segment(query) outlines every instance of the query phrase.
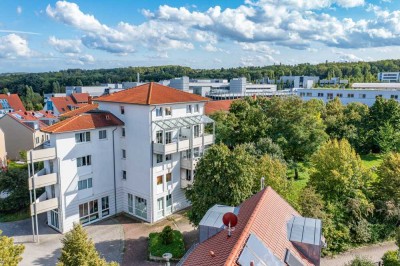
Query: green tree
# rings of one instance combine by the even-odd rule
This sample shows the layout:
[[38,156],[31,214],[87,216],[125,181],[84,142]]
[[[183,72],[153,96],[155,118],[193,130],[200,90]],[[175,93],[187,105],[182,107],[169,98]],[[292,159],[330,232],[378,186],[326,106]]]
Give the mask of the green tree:
[[198,225],[200,221],[209,208],[216,204],[222,204],[230,206],[237,206],[254,193],[255,187],[259,186],[260,182],[257,177],[256,162],[253,157],[247,152],[244,147],[240,146],[231,151],[225,144],[217,144],[210,147],[198,163],[196,169],[196,174],[193,186],[186,190],[186,197],[192,202],[192,208],[189,213],[189,219],[193,224]]
[[22,244],[14,244],[13,238],[11,238],[2,235],[2,231],[0,229],[0,265],[11,266],[17,266],[22,259],[22,254],[25,248]]
[[367,258],[357,256],[356,258],[349,262],[350,263],[345,264],[345,266],[375,266],[375,263]]
[[28,176],[27,168],[25,167],[23,168],[11,168],[7,171],[0,172],[0,192],[4,192],[8,194],[8,197],[4,198],[0,198],[0,212],[10,213],[15,212],[28,207],[29,205],[29,194],[27,178]]
[[383,264],[385,266],[400,266],[400,262],[399,258],[400,254],[399,255],[399,250],[394,250],[396,251],[387,251],[382,258]]
[[298,200],[302,215],[306,217],[318,218],[321,219],[325,217],[324,208],[324,202],[321,196],[317,193],[313,187],[309,186],[303,189],[301,193],[302,196]]
[[60,93],[61,91],[60,85],[58,81],[54,81],[52,84],[52,92],[55,93]]
[[[292,186],[290,181],[286,177],[287,169],[286,164],[279,159],[280,158],[273,157],[268,154],[264,154],[261,158],[257,160],[257,176],[259,179],[264,178],[264,186],[270,186],[276,191],[284,198],[289,199],[290,193],[291,195],[291,190]],[[257,191],[259,183],[255,182],[256,188],[255,186],[254,191]]]
[[114,262],[108,263],[102,258],[100,256],[92,240],[88,238],[87,232],[83,228],[80,224],[74,224],[73,228],[70,232],[66,233],[64,237],[61,241],[63,245],[59,262],[57,265],[62,266],[105,266],[110,265],[114,266],[119,265]]
[[5,94],[9,93],[9,90],[7,88],[3,88],[2,93]]

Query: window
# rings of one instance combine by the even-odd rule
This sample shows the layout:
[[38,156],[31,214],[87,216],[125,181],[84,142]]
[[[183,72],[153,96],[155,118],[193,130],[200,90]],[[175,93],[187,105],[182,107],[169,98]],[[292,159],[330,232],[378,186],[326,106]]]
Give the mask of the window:
[[40,138],[38,137],[36,137],[36,144],[39,144],[40,142]]
[[120,106],[120,112],[121,114],[125,114],[125,111],[124,106]]
[[157,176],[157,185],[162,185],[163,183],[163,176],[161,175],[159,176]]
[[187,181],[191,181],[192,179],[191,174],[191,170],[187,169],[186,169],[186,179]]
[[189,149],[190,150],[186,150],[182,152],[182,159],[190,159],[191,157],[191,150]]
[[87,166],[91,165],[91,155],[87,155],[87,156],[77,158],[77,167]]
[[172,132],[170,131],[168,132],[166,132],[165,135],[165,144],[169,144],[172,143]]
[[366,98],[366,94],[360,94],[360,98],[362,98],[362,99]]
[[382,98],[382,95],[377,95],[376,98]]
[[192,113],[192,106],[190,105],[186,105],[186,113]]
[[107,131],[105,130],[100,130],[99,133],[99,139],[106,139],[107,137]]
[[318,93],[318,97],[323,97],[325,95],[322,93]]
[[135,199],[135,213],[136,215],[145,219],[147,219],[147,203],[146,199],[141,198],[136,196]]
[[171,116],[172,114],[172,108],[170,107],[165,107],[165,116]]
[[122,131],[122,137],[125,137],[125,128],[123,126]]
[[125,159],[126,159],[126,150],[124,149],[122,149],[122,158]]
[[171,182],[172,180],[172,174],[171,173],[167,173],[166,176],[166,182]]
[[337,97],[342,98],[343,96],[343,94],[342,93],[338,93],[337,96]]
[[333,99],[333,93],[327,93],[327,99]]
[[76,133],[75,135],[75,139],[76,143],[89,142],[90,140],[90,132],[85,132],[81,133]]
[[171,161],[172,159],[172,154],[166,154],[165,159],[165,161]]
[[166,196],[166,210],[167,214],[173,213],[172,212],[172,195],[170,194]]
[[300,97],[304,97],[305,95],[304,91],[303,93],[302,91],[300,94]]
[[163,207],[164,203],[164,199],[163,197],[158,199],[157,200],[157,218],[160,218],[164,216],[164,209]]
[[78,190],[81,190],[89,188],[93,187],[92,186],[92,178],[87,178],[89,179],[86,179],[78,181]]
[[123,170],[122,173],[122,179],[125,180],[127,179],[127,174],[126,170]]
[[163,132],[161,131],[157,131],[156,134],[156,143],[158,143],[162,144],[163,142]]
[[102,204],[102,217],[108,216],[110,212],[109,211],[109,198],[108,196],[101,198]]
[[312,93],[311,92],[307,92],[306,95],[308,97],[312,97]]
[[162,163],[163,161],[163,155],[159,154],[156,154],[156,163]]
[[398,95],[391,95],[391,99],[398,99]]
[[55,185],[51,185],[50,190],[51,188],[51,198],[55,198],[56,197],[55,192]]
[[58,228],[59,228],[59,224],[58,209],[53,209],[55,210],[51,210],[50,215],[51,213],[51,219],[50,223],[53,227]]
[[201,148],[197,147],[193,149],[194,156],[195,158],[200,157],[200,149]]
[[79,205],[79,212],[80,220],[81,224],[85,224],[96,220],[99,218],[98,209],[98,202],[99,201],[95,200],[93,201],[92,201],[82,204]]
[[348,94],[348,98],[354,98],[354,94]]
[[200,111],[200,109],[199,104],[196,104],[195,106],[195,110],[193,110],[197,113],[201,112]]
[[193,128],[194,132],[194,137],[199,137],[200,135],[200,126],[199,125],[195,125]]
[[161,117],[163,113],[163,108],[161,107],[157,107],[156,110],[156,117]]
[[128,211],[129,213],[133,213],[133,195],[129,193],[128,194]]

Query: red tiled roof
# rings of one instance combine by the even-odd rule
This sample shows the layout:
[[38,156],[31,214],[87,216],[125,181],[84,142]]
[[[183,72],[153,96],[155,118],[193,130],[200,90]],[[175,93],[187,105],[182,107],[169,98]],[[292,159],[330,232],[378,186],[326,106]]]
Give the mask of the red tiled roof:
[[59,112],[61,114],[70,111],[70,106],[77,107],[79,107],[79,103],[78,105],[71,96],[68,96],[64,97],[53,97],[52,96],[51,101],[56,108]]
[[[284,261],[285,253],[287,249],[305,265],[313,265],[310,261],[301,254],[287,238],[287,222],[294,216],[300,216],[283,198],[270,187],[268,187],[245,201],[241,204],[238,216],[238,223],[230,238],[227,237],[227,231],[223,230],[200,244],[192,251],[184,261],[183,265],[194,265],[198,266],[219,265],[237,265],[237,261],[250,233],[255,234],[264,244],[270,251],[282,261]],[[214,251],[214,256],[210,256],[210,251]]]
[[140,86],[118,92],[108,95],[102,96],[93,100],[93,101],[106,102],[112,102],[133,104],[148,105],[166,104],[173,103],[196,102],[209,101],[209,99],[195,94],[189,93],[176,89],[162,85],[157,83],[152,82]]
[[98,104],[87,104],[77,109],[66,112],[60,115],[62,117],[70,117],[87,112],[93,110],[97,109],[98,108]]
[[17,111],[15,112],[7,113],[7,115],[17,121],[21,124],[27,127],[31,130],[35,130],[23,122],[30,122],[37,121],[40,128],[48,127],[47,126],[47,125],[39,119],[40,118],[35,116],[35,112],[31,111]]
[[42,131],[49,133],[60,133],[76,131],[89,130],[99,128],[124,125],[124,123],[115,116],[109,112],[97,111],[99,112],[93,111],[95,112],[90,112],[77,115],[64,120],[42,129]]
[[88,103],[89,95],[89,93],[74,93],[71,95],[73,99],[74,99],[76,103]]
[[205,104],[205,114],[208,115],[213,113],[217,111],[229,111],[231,105],[234,100],[220,100],[216,101],[210,101]]
[[15,111],[20,111],[18,110],[24,111],[26,110],[21,100],[18,95],[19,94],[9,94],[11,95],[5,94],[0,94],[0,99],[6,99],[11,107]]
[[41,113],[43,116],[43,118],[49,118],[56,119],[57,117],[55,116],[53,111],[49,111],[42,110],[38,111],[34,111],[37,113]]

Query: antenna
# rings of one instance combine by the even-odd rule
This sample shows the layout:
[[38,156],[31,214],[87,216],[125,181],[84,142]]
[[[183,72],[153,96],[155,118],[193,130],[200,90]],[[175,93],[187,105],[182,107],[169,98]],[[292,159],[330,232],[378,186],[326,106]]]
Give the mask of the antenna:
[[225,226],[228,231],[228,237],[231,237],[231,232],[235,230],[235,227],[238,221],[238,220],[237,216],[233,213],[232,212],[228,212],[224,214],[222,219]]

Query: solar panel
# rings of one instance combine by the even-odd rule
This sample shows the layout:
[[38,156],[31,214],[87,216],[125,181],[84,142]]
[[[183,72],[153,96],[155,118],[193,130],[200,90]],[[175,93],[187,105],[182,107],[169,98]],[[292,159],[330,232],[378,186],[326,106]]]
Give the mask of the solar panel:
[[287,224],[287,230],[288,240],[292,241],[315,245],[320,245],[321,239],[321,220],[317,219],[301,217],[293,217]]
[[288,250],[286,250],[285,261],[286,262],[288,266],[303,266],[303,265],[297,257],[296,257]]

